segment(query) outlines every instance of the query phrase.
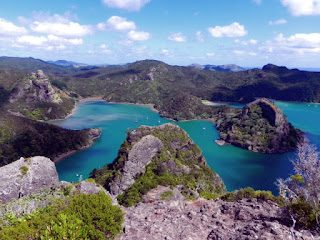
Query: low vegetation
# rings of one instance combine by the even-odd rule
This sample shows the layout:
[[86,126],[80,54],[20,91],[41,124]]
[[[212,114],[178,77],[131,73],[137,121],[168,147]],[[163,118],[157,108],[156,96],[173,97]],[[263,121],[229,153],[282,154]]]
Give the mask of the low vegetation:
[[80,194],[70,197],[63,201],[58,199],[55,204],[18,218],[11,214],[0,220],[0,239],[4,240],[19,239],[37,239],[41,240],[48,239],[54,239],[58,240],[63,239],[113,239],[122,232],[123,213],[118,206],[113,206],[111,202],[111,198],[101,191],[100,194],[92,195]]
[[298,152],[296,158],[292,161],[294,166],[294,175],[286,179],[278,179],[278,184],[280,195],[285,198],[285,207],[293,222],[293,227],[312,229],[313,230],[319,231],[320,227],[320,164],[319,153],[314,145],[311,145],[306,138],[303,143],[299,145]]

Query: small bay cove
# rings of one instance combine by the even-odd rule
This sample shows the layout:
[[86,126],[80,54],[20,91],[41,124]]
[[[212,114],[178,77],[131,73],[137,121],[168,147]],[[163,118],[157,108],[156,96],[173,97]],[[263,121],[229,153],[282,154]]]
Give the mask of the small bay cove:
[[[71,181],[78,181],[80,176],[84,179],[88,178],[91,171],[95,168],[99,168],[111,162],[116,158],[118,151],[126,136],[126,130],[129,128],[134,129],[141,125],[157,126],[171,121],[160,117],[159,114],[148,107],[128,104],[114,104],[103,101],[96,100],[94,101],[87,101],[79,103],[73,115],[65,120],[53,122],[62,127],[71,129],[98,128],[102,128],[102,135],[100,139],[97,139],[94,145],[88,149],[74,154],[57,163],[56,166],[59,174],[60,180]],[[222,178],[226,185],[229,191],[249,186],[257,189],[266,190],[270,190],[277,194],[277,190],[274,183],[278,177],[287,178],[292,172],[292,165],[289,159],[294,157],[294,153],[278,154],[269,155],[265,154],[255,153],[232,146],[219,146],[213,141],[219,138],[218,132],[212,122],[200,120],[194,121],[180,122],[176,123],[186,131],[202,150],[205,157],[210,167],[216,171]],[[289,121],[295,126],[306,132],[308,137],[312,143],[320,147],[320,131],[318,125],[318,119],[320,119],[320,105],[312,104],[280,102],[274,102],[282,109],[287,116]]]

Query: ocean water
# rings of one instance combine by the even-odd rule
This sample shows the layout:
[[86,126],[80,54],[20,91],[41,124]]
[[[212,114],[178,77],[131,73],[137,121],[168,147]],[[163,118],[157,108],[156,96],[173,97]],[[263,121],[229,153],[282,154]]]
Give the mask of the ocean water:
[[[88,101],[79,104],[77,109],[73,116],[65,120],[53,122],[62,127],[72,129],[94,128],[98,127],[102,129],[102,135],[100,139],[96,140],[95,144],[90,148],[72,155],[60,162],[56,164],[60,180],[71,181],[78,181],[80,177],[85,180],[94,168],[99,168],[111,162],[116,158],[118,150],[126,137],[126,133],[127,128],[134,129],[141,125],[157,126],[171,121],[160,117],[158,113],[153,111],[149,107],[125,104],[113,104],[102,101]],[[188,133],[195,143],[199,145],[210,167],[221,176],[228,190],[230,191],[249,186],[256,189],[269,190],[276,194],[278,190],[274,184],[277,178],[286,178],[293,172],[291,160],[295,157],[295,153],[275,154],[265,154],[255,153],[232,146],[219,146],[213,141],[219,138],[217,130],[212,122],[200,120],[201,121],[189,121],[176,123]],[[320,105],[316,104],[292,103],[275,101],[287,116],[289,121],[295,126],[306,132],[306,136],[310,139],[311,143],[320,148],[320,130],[318,126],[318,119],[320,119]]]

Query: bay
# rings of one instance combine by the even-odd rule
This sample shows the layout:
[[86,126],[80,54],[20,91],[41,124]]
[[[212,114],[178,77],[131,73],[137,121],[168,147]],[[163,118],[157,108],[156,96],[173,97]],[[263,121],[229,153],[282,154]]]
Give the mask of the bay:
[[[150,107],[126,104],[114,104],[103,101],[87,101],[79,104],[74,114],[66,120],[53,122],[62,127],[72,129],[94,128],[98,127],[102,129],[102,135],[100,139],[96,140],[95,144],[90,148],[72,155],[60,162],[56,163],[56,165],[60,180],[71,181],[78,181],[80,177],[84,179],[88,178],[90,173],[93,169],[102,167],[106,164],[110,163],[116,158],[118,150],[125,139],[127,129],[134,129],[141,125],[155,126],[170,122],[170,120],[161,118],[157,112],[152,111]],[[220,147],[213,141],[219,138],[218,133],[213,123],[208,121],[201,120],[197,121],[178,122],[176,124],[183,128],[200,147],[210,167],[220,175],[225,183],[228,191],[230,191],[250,186],[256,189],[265,190],[269,190],[276,194],[277,190],[275,184],[276,178],[287,178],[293,171],[290,159],[295,158],[295,153],[277,154],[265,154],[255,153],[232,146],[226,146]],[[318,147],[320,147],[320,130],[317,125],[320,118],[320,106],[316,104],[294,103],[274,101],[287,116],[289,121],[295,126],[305,132],[310,141]]]

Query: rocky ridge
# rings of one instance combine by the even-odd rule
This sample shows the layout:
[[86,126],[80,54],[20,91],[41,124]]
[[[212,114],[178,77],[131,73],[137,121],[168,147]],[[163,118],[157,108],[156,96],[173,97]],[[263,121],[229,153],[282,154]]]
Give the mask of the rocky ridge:
[[181,185],[180,189],[186,197],[197,198],[202,194],[220,194],[225,191],[225,187],[221,179],[213,170],[208,167],[200,149],[190,138],[184,130],[174,124],[165,124],[158,127],[154,127],[142,126],[129,133],[119,152],[118,157],[113,163],[102,168],[94,171],[90,174],[95,180],[106,188],[112,194],[119,197],[121,203],[127,206],[134,204],[140,201],[144,194],[160,185],[173,186]]
[[255,152],[270,153],[282,153],[295,150],[299,142],[301,141],[303,132],[295,128],[288,122],[286,117],[278,107],[266,99],[262,98],[249,103],[240,111],[228,112],[219,114],[215,121],[218,130],[220,134],[220,138],[227,143]]
[[17,86],[14,90],[9,99],[9,102],[12,103],[17,102],[21,98],[25,98],[26,103],[39,102],[47,102],[59,104],[63,102],[60,96],[52,86],[47,76],[43,72],[42,70],[38,70],[37,73],[33,73],[29,78],[24,80],[23,84]]
[[310,232],[306,231],[298,231],[291,229],[280,208],[273,201],[259,201],[255,199],[245,199],[234,202],[227,202],[220,200],[206,200],[202,199],[191,201],[174,200],[164,201],[151,201],[147,203],[141,203],[135,207],[125,209],[124,233],[118,239],[129,240],[137,239],[146,240],[150,239],[195,240],[249,240],[253,239],[268,240],[303,240],[320,239],[318,236],[312,236]]

